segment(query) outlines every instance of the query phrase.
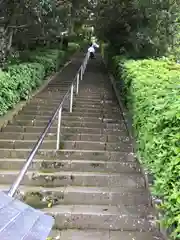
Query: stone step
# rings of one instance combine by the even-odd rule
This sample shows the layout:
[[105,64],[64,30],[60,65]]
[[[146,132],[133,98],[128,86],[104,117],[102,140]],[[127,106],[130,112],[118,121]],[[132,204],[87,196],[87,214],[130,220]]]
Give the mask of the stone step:
[[100,108],[95,108],[88,106],[90,107],[84,107],[80,105],[78,106],[75,105],[73,109],[74,112],[88,112],[97,113],[95,112],[100,113],[98,112],[105,113],[120,113],[120,111],[119,107],[113,107],[109,106]]
[[98,229],[126,231],[139,231],[137,232],[146,231],[155,231],[155,224],[152,220],[154,212],[150,207],[136,206],[127,206],[119,205],[121,206],[100,205],[94,206],[96,205],[60,205],[44,209],[44,211],[55,218],[55,222],[54,229],[68,229],[66,228],[74,229]]
[[[74,110],[71,114],[68,109],[68,111],[67,111],[62,113],[62,116],[68,117],[73,116],[71,117],[76,117],[87,118],[92,117],[97,119],[101,119],[103,118],[121,120],[123,116],[117,113],[97,113],[81,112],[74,112]],[[40,118],[44,117],[50,119],[52,116],[53,110],[51,113],[47,112],[41,113],[43,112],[21,112],[20,114],[24,116],[31,116],[35,118],[38,116]]]
[[61,101],[62,97],[67,93],[67,90],[62,90],[64,91],[59,90],[55,91],[54,89],[50,91],[47,91],[38,95],[39,96],[35,98],[43,99],[47,99],[47,97],[50,101],[52,100]]
[[[103,107],[106,108],[111,107],[118,108],[117,101],[103,101],[103,100],[96,102],[86,100],[78,99],[76,96],[73,100],[73,106],[81,106],[85,108],[85,107],[89,107],[94,109],[95,108],[99,109]],[[47,107],[45,108],[50,109],[58,106],[60,102],[58,101],[51,101],[51,102],[43,100],[38,100],[40,101],[31,101],[29,102],[29,106],[32,106],[32,108],[36,108]]]
[[[29,102],[35,104],[41,103],[46,104],[50,103],[48,104],[59,104],[59,100],[55,99],[51,99],[43,98],[36,97]],[[85,103],[98,104],[102,102],[103,100],[103,98],[93,99],[91,100],[87,98],[83,98],[78,95],[78,96],[74,98],[75,103],[76,102]],[[111,102],[117,103],[117,100],[113,99]]]
[[[51,202],[53,206],[59,204],[63,204],[70,205],[68,204],[97,205],[114,205],[116,206],[122,204],[128,206],[136,206],[141,205],[150,206],[150,197],[148,193],[145,189],[139,189],[118,187],[116,188],[102,187],[72,186],[62,187],[48,188],[40,187],[20,186],[20,187],[17,193],[17,198],[36,208],[40,208],[41,209],[48,206],[49,203]],[[0,185],[0,191],[9,191],[9,186],[7,185]]]
[[[60,171],[73,171],[92,172],[113,173],[136,173],[140,172],[140,168],[138,163],[134,162],[116,162],[108,161],[76,160],[52,160],[34,159],[30,167],[28,169],[32,171],[35,170],[46,173],[50,173]],[[22,168],[25,162],[25,159],[0,159],[0,169],[3,170],[18,170]]]
[[116,106],[117,108],[118,104],[118,103],[116,99],[108,99],[110,100],[106,99],[108,100],[104,99],[100,99],[100,100],[95,102],[93,101],[88,100],[88,99],[77,96],[74,100],[74,103],[77,104],[88,105],[88,106],[93,104],[93,105],[97,106],[95,105],[99,106],[100,104],[100,106],[103,105]]
[[[78,133],[72,134],[74,133],[71,133],[67,134],[61,134],[61,141],[67,140],[74,141],[89,141],[108,142],[120,142],[130,144],[131,142],[130,138],[125,136],[120,136],[104,134],[82,134]],[[40,134],[38,133],[22,132],[24,133],[10,132],[1,132],[0,135],[0,139],[15,141],[16,140],[32,140],[37,141],[37,140],[40,136]],[[45,136],[45,140],[56,140],[57,138],[57,134],[55,133],[48,133],[46,137]]]
[[[92,122],[80,120],[80,119],[76,121],[72,121],[69,119],[68,121],[63,119],[61,121],[61,126],[76,127],[80,127],[97,128],[106,128],[110,129],[123,128],[125,127],[125,125],[123,121],[121,122],[112,121],[100,122],[102,121],[96,122]],[[43,121],[41,120],[37,120],[33,119],[35,120],[15,120],[8,124],[8,125],[31,126],[42,126],[42,127],[47,125],[48,124],[48,120]],[[53,125],[57,125],[58,120],[55,120],[53,124]]]
[[[74,109],[72,113],[69,112],[69,109],[68,111],[64,112],[66,111],[63,112],[62,116],[69,117],[74,117],[89,118],[93,118],[91,117],[98,119],[106,118],[109,119],[121,120],[122,119],[122,115],[118,113],[97,113],[79,112],[74,112]],[[30,116],[36,118],[36,117],[41,118],[46,118],[50,119],[52,116],[53,111],[49,113],[50,112],[43,112],[45,113],[39,112],[34,112],[30,111],[32,112],[20,112],[19,115],[24,116]]]
[[77,102],[75,99],[73,106],[74,107],[78,107],[94,109],[101,110],[102,108],[107,109],[111,109],[109,108],[116,109],[120,107],[117,105],[117,103],[111,104],[106,103],[106,104],[102,102],[94,104],[92,102],[86,103],[88,102],[84,103],[83,101],[81,102]]
[[[64,140],[60,142],[59,148],[62,149],[68,149],[87,150],[99,150],[104,151],[102,150],[109,151],[117,151],[128,152],[132,152],[133,149],[132,144],[128,144],[127,142],[111,142],[83,141],[72,141]],[[36,142],[37,141],[29,140],[1,140],[0,138],[0,147],[1,149],[5,148],[14,149],[29,149],[33,148]],[[56,145],[56,140],[44,140],[40,148],[41,149],[55,149]]]
[[[70,160],[87,160],[85,159],[91,160],[112,161],[122,161],[124,162],[129,161],[133,162],[136,161],[134,154],[131,151],[130,153],[124,152],[112,151],[114,152],[106,151],[98,151],[92,150],[94,151],[87,150],[89,151],[81,150],[75,150],[69,149],[66,150],[62,149],[59,151],[42,149],[37,152],[36,157],[36,158],[40,159],[63,160],[65,159]],[[26,159],[30,153],[32,149],[11,149],[5,148],[7,149],[0,149],[0,154],[1,158],[13,158],[17,159],[18,158],[22,159]]]
[[[108,119],[101,117],[102,118],[94,117],[86,117],[75,115],[69,114],[63,114],[62,116],[62,120],[69,121],[77,121],[90,122],[92,123],[97,122],[97,123],[113,121],[114,122],[122,122],[123,119],[119,118],[119,119],[106,118]],[[14,119],[18,121],[29,121],[31,120],[46,121],[46,122],[51,118],[47,115],[42,116],[36,115],[28,115],[18,114]]]
[[[29,171],[25,176],[22,182],[22,185],[35,186],[53,187],[68,186],[86,186],[107,187],[107,186],[111,187],[140,188],[145,188],[145,183],[144,179],[140,173],[128,173],[130,174],[122,173],[106,173],[92,172],[94,173],[88,172],[77,172],[65,171],[48,173],[40,172],[33,172]],[[1,184],[12,184],[17,177],[18,171],[5,171],[0,170],[0,180]]]
[[[100,98],[104,99],[102,98],[108,98],[112,97],[112,93],[104,92],[103,91],[99,92],[93,92],[95,93],[91,92],[85,90],[87,89],[80,88],[79,93],[80,96],[83,97],[90,99],[91,98],[98,98],[96,99]],[[87,96],[88,94],[88,98]]]
[[[112,118],[112,116],[107,117],[107,118],[104,116],[103,115],[99,117],[100,116],[85,116],[81,114],[79,115],[73,112],[74,113],[65,113],[65,111],[62,115],[62,119],[65,120],[77,121],[77,120],[93,122],[106,122],[111,121],[118,122],[122,122],[122,116],[115,117],[117,118]],[[47,122],[51,117],[51,115],[34,115],[22,114],[21,112],[13,119],[18,120],[31,120],[29,119],[35,120],[33,119],[44,121],[46,120]]]
[[53,230],[50,235],[50,240],[59,240],[57,239],[66,240],[163,240],[163,238],[160,234],[155,231],[156,232],[145,232],[139,231],[141,232],[135,231],[116,231],[88,229],[83,229],[85,230],[79,229],[66,229],[64,230]]
[[[74,127],[62,126],[61,129],[61,133],[64,134],[76,134],[80,133],[85,134],[91,134],[89,133],[96,134],[103,134],[121,136],[128,136],[128,133],[124,125],[124,129],[113,129],[99,128],[81,127]],[[14,132],[21,133],[26,132],[35,133],[39,133],[39,134],[43,132],[45,127],[35,126],[27,126],[11,125],[7,125],[6,127],[1,129],[2,132]],[[57,131],[57,127],[51,127],[49,131],[51,133],[56,133]]]
[[[108,105],[110,104],[102,105],[104,104],[98,105],[90,103],[88,104],[74,103],[73,106],[73,110],[79,109],[83,111],[90,111],[95,112],[112,110],[116,112],[120,112],[120,109],[118,105]],[[55,105],[39,104],[29,104],[25,107],[22,109],[27,109],[27,107],[29,111],[48,111],[55,110],[59,105],[59,103]]]
[[[78,107],[74,107],[73,110],[74,113],[78,114],[83,113],[83,115],[87,113],[90,114],[92,114],[92,116],[97,116],[104,114],[109,115],[111,114],[116,116],[116,118],[120,115],[120,111],[117,107],[117,109],[107,108],[106,109],[104,108],[100,110],[99,109],[95,109],[91,108],[91,109],[84,107],[86,108]],[[51,115],[54,111],[56,109],[36,109],[28,108],[28,105],[26,108],[22,109],[21,113],[23,114],[38,115],[36,114],[43,115]],[[65,111],[68,112],[69,112],[69,108]]]

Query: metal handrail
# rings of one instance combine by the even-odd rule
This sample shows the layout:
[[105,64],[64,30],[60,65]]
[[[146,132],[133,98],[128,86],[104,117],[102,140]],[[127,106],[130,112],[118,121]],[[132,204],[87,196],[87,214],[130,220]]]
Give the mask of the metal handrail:
[[80,67],[67,92],[63,98],[63,99],[55,111],[41,135],[30,153],[23,167],[19,173],[15,181],[10,188],[8,192],[8,195],[12,197],[14,196],[18,188],[26,173],[36,154],[44,140],[48,132],[57,116],[58,115],[57,137],[56,145],[56,149],[58,152],[60,145],[60,136],[61,120],[62,108],[65,101],[68,97],[68,96],[70,92],[70,112],[72,112],[73,102],[74,85],[76,84],[76,95],[78,94],[79,90],[79,80],[83,80],[83,76],[88,62],[89,57],[89,53],[87,53]]

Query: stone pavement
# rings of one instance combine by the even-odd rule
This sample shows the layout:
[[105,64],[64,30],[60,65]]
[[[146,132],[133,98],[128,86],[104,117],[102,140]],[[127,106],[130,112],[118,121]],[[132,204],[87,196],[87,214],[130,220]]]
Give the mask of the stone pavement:
[[[33,206],[39,208],[55,217],[55,225],[51,235],[52,239],[73,240],[79,239],[142,240],[163,239],[155,226],[154,217],[154,210],[150,204],[148,193],[140,167],[134,156],[132,144],[127,132],[123,117],[100,57],[94,60],[90,60],[84,78],[80,83],[80,91],[74,102],[73,112],[69,113],[66,106],[63,110],[60,151],[55,152],[57,120],[53,125],[29,171],[26,175],[17,196]],[[66,92],[83,58],[83,54],[74,57],[71,64],[60,73],[44,90],[34,97],[26,107],[5,127],[1,129],[0,138],[0,189],[7,189],[14,179],[40,134],[43,130],[60,100]]]

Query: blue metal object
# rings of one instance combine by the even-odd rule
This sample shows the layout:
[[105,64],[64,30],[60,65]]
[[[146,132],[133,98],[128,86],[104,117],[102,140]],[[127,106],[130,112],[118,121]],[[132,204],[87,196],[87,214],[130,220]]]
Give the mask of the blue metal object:
[[0,192],[0,239],[3,240],[45,240],[48,236],[54,223],[53,217],[46,215],[42,212],[34,209],[28,205],[23,203],[20,201],[9,196],[3,192]]

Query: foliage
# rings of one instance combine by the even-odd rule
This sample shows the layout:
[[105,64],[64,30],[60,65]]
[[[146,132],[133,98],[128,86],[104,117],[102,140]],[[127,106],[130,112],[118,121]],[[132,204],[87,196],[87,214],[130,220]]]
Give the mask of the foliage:
[[133,119],[135,135],[137,140],[137,149],[139,157],[142,163],[154,177],[155,179],[153,190],[154,195],[162,199],[163,203],[160,207],[163,214],[163,223],[172,233],[173,239],[179,239],[180,235],[180,158],[180,73],[180,66],[174,62],[166,59],[152,60],[128,60],[119,56],[118,56],[113,59],[115,73],[118,74],[118,79],[123,79],[124,85],[124,91],[129,109],[133,112]]
[[22,64],[10,66],[8,70],[9,76],[12,80],[13,81],[17,84],[16,89],[17,90],[20,97],[20,99],[24,99],[24,100],[28,98],[31,91],[40,85],[45,76],[45,69],[43,65],[38,63],[22,63]]
[[57,70],[59,63],[59,59],[62,59],[63,55],[64,57],[64,53],[65,52],[52,49],[47,51],[41,50],[32,52],[29,56],[29,61],[41,63],[44,67],[47,75],[52,72]]
[[43,65],[36,63],[29,63],[25,64],[15,65],[10,67],[8,72],[0,72],[0,90],[1,88],[0,95],[0,115],[2,115],[6,113],[9,108],[11,108],[18,102],[22,99],[27,99],[31,91],[40,84],[44,77],[45,70],[44,69]]
[[76,51],[80,48],[79,44],[75,43],[69,43],[69,45],[67,51],[61,51],[57,49],[39,48],[38,47],[35,51],[31,51],[27,50],[28,51],[23,51],[20,53],[20,57],[23,62],[25,61],[28,62],[37,62],[43,65],[45,69],[47,75],[52,72],[57,70],[72,53]]
[[103,0],[99,0],[95,8],[96,22],[96,32],[99,38],[105,41],[109,42],[116,54],[119,54],[121,49],[126,52],[134,58],[136,57],[140,58],[158,56],[163,56],[174,50],[174,46],[179,45],[179,37],[180,17],[179,13],[180,1],[166,0],[161,1],[157,0],[150,1],[146,0],[121,0],[123,1],[115,0],[109,1]]
[[48,49],[46,48],[42,49],[38,49],[32,52],[28,51],[24,52],[20,56],[19,64],[11,64],[6,72],[0,71],[0,116],[6,113],[8,109],[13,108],[15,104],[21,100],[27,99],[32,91],[34,89],[41,85],[42,81],[44,80],[45,76],[50,74],[57,69],[60,65],[64,63],[69,53],[72,53],[80,46],[76,44],[71,44],[69,51],[65,52],[54,49]]
[[[76,43],[70,42],[68,46],[68,55],[70,55],[76,51],[80,49],[80,44]],[[82,45],[82,44],[81,43],[81,45]]]
[[18,51],[27,50],[35,50],[37,46],[43,47],[47,46],[50,48],[55,44],[60,44],[62,37],[62,33],[66,31],[70,34],[75,34],[74,32],[76,28],[80,28],[89,16],[89,6],[90,4],[88,0],[64,0],[60,1],[56,0],[36,0],[32,1],[26,0],[13,0],[15,1],[7,0],[1,0],[0,3],[0,67],[4,69],[6,66],[6,61],[8,56],[11,56],[13,49]]

